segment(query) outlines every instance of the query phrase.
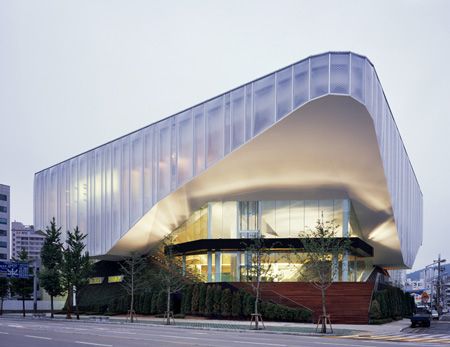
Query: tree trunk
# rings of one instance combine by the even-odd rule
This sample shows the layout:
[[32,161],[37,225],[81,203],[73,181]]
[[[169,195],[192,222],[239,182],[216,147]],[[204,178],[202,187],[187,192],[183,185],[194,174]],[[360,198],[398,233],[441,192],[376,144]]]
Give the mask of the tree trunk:
[[50,296],[51,300],[51,318],[54,318],[54,300],[53,302],[54,298],[53,295]]
[[4,314],[3,313],[3,306],[4,300],[2,296],[0,306],[0,315]]
[[167,291],[167,304],[166,311],[167,317],[166,324],[169,325],[170,325],[170,295],[171,289],[170,291],[170,286],[168,286]]
[[133,323],[134,321],[134,310],[133,312],[134,306],[134,289],[133,287],[131,291],[131,295],[130,312],[130,322]]
[[323,287],[321,287],[322,305],[322,316],[323,314],[322,323],[322,327],[321,331],[322,333],[326,333],[326,317],[327,313],[326,308],[326,302],[325,291],[327,290]]
[[72,319],[71,315],[72,301],[72,289],[69,285],[68,293],[67,308],[66,315],[66,319]]
[[259,326],[259,317],[257,316],[258,314],[258,305],[260,294],[260,284],[261,278],[260,280],[261,274],[261,256],[258,252],[257,257],[257,284],[256,289],[255,308],[255,312],[254,310],[255,316],[255,329],[258,330]]
[[26,296],[22,295],[22,309],[23,317],[25,317],[25,297]]
[[79,314],[78,296],[78,291],[79,290],[75,289],[75,295],[76,303],[75,307],[76,315],[76,319],[78,320],[80,319]]

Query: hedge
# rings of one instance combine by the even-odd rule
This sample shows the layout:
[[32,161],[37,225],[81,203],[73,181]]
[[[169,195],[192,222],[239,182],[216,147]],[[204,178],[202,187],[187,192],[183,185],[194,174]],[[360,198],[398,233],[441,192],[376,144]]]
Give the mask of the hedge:
[[[218,318],[248,318],[254,311],[255,297],[247,292],[234,290],[230,288],[223,288],[219,285],[209,285],[205,283],[199,283],[192,285],[187,285],[180,294],[173,297],[171,308],[177,311],[173,313],[183,316],[187,314]],[[125,291],[119,284],[115,285],[91,285],[84,287],[80,294],[79,307],[81,312],[100,314],[124,314],[129,310],[130,298]],[[311,312],[303,309],[296,309],[268,302],[261,302],[259,306],[260,312],[266,320],[305,322],[311,322]],[[144,292],[138,293],[135,297],[135,313],[156,315],[165,313],[167,296],[164,290],[156,290],[148,289]]]
[[400,288],[388,286],[387,288],[374,293],[371,304],[369,315],[371,324],[380,324],[410,316],[414,313],[415,307],[414,300],[410,294],[403,292]]

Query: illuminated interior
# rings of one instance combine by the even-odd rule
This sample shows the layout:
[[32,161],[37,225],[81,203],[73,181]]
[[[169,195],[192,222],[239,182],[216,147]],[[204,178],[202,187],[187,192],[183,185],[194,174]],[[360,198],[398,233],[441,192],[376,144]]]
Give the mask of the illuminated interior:
[[[309,231],[314,229],[319,219],[333,223],[336,237],[361,237],[358,221],[351,203],[348,199],[336,199],[332,200],[277,200],[247,201],[223,201],[209,202],[194,213],[171,234],[174,245],[182,245],[197,240],[253,239],[258,237],[274,239],[293,239],[307,236]],[[254,274],[255,254],[245,250],[234,250],[208,251],[200,248],[178,255],[186,271],[205,282],[219,282],[252,281]],[[302,269],[305,259],[305,254],[286,247],[278,247],[266,252],[261,262],[261,268],[266,270],[262,277],[263,281],[279,282],[309,280]],[[334,281],[365,281],[373,269],[373,257],[363,257],[353,254],[342,254],[336,262],[337,271],[334,277]]]

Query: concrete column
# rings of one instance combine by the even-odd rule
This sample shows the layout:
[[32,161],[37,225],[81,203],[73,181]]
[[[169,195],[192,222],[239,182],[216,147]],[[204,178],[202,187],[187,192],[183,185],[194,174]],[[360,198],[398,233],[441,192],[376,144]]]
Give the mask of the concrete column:
[[241,259],[241,253],[242,252],[238,251],[236,253],[236,281],[238,282],[240,281],[240,277]]
[[349,227],[350,215],[350,201],[347,199],[345,199],[344,198],[342,208],[343,206],[343,222],[342,229],[343,237],[349,237],[350,235]]
[[216,251],[215,254],[215,282],[221,282],[221,252]]
[[[349,237],[350,235],[349,227],[350,217],[350,200],[348,199],[344,199],[343,202],[343,222],[342,229],[343,237]],[[349,256],[348,251],[345,251],[343,255],[342,264],[342,278],[341,280],[346,283],[349,279],[349,267],[348,262]]]
[[342,280],[343,282],[347,282],[349,278],[349,271],[348,260],[349,256],[348,251],[344,251],[342,262]]
[[186,274],[186,255],[183,254],[182,257],[182,276],[185,276]]
[[211,228],[212,220],[212,210],[211,203],[208,203],[207,221],[207,238],[210,239],[212,238],[212,232]]
[[332,269],[333,281],[337,282],[338,280],[339,282],[339,266],[338,257],[335,255],[333,255],[332,260],[332,265],[331,263]]
[[212,282],[212,253],[213,252],[209,251],[207,253],[207,267],[208,271],[207,276],[207,280],[208,282]]

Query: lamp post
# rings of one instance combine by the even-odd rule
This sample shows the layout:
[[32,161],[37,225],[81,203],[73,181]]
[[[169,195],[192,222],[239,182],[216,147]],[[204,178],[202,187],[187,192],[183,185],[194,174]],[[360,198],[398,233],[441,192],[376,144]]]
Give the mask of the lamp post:
[[436,307],[439,315],[443,314],[442,313],[441,298],[441,287],[442,283],[441,278],[441,263],[447,262],[446,261],[446,259],[441,259],[441,257],[439,253],[438,260],[434,260],[433,263],[437,263],[438,271],[438,276],[436,290],[436,294],[437,300]]

